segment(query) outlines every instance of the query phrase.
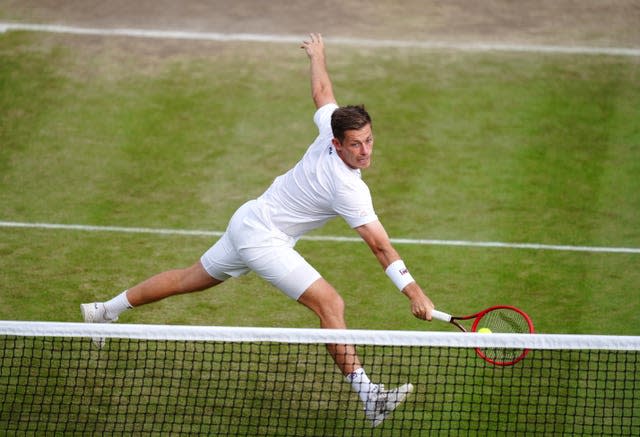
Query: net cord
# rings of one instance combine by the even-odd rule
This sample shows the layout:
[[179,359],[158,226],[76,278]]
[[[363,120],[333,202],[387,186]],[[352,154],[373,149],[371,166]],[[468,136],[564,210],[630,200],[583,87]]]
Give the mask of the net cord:
[[297,343],[316,344],[322,343],[409,346],[490,347],[526,348],[533,349],[582,349],[605,350],[640,350],[640,336],[552,334],[487,334],[452,332],[428,331],[425,324],[425,331],[363,330],[352,329],[339,330],[292,328],[206,326],[122,324],[97,324],[30,321],[0,321],[0,335],[29,336],[86,337],[125,338],[159,340],[198,341]]

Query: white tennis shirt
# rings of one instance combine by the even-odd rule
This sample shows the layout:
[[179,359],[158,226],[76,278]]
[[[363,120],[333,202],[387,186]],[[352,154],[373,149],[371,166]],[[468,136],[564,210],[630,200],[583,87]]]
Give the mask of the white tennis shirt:
[[369,189],[361,178],[360,170],[351,168],[345,164],[336,152],[332,144],[331,115],[339,107],[334,104],[328,104],[315,111],[314,121],[319,130],[319,135],[309,147],[300,161],[286,173],[276,178],[272,184],[256,201],[262,220],[269,221],[266,225],[277,229],[289,236],[296,239],[308,232],[321,226],[331,219],[338,216],[343,217],[350,227],[354,228],[377,220]]

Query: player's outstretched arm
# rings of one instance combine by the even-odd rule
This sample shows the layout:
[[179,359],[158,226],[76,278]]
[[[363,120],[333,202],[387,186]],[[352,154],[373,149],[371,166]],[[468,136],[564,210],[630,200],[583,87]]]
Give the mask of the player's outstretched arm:
[[410,300],[412,313],[415,317],[426,320],[431,320],[432,313],[434,306],[431,300],[426,296],[421,288],[418,284],[412,277],[397,252],[392,245],[385,229],[379,221],[375,221],[365,225],[357,227],[356,230],[372,251],[389,277],[394,283]]
[[306,52],[310,60],[311,91],[313,100],[317,109],[327,104],[336,102],[333,92],[332,85],[326,66],[324,44],[321,34],[311,33],[308,40],[303,41],[301,46]]

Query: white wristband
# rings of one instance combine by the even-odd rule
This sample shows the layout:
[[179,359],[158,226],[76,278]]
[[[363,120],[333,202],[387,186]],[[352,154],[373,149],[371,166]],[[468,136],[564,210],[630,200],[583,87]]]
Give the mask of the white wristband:
[[389,265],[386,269],[385,272],[387,275],[401,292],[409,283],[415,282],[413,278],[402,260],[396,260]]

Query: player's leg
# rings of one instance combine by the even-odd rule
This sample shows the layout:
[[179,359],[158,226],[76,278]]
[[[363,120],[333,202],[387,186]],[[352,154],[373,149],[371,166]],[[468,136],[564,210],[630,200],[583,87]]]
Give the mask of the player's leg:
[[[319,318],[321,328],[328,329],[347,329],[344,317],[344,303],[342,298],[332,286],[323,278],[319,278],[298,298],[298,302],[312,310]],[[362,367],[353,345],[343,345],[329,344],[327,347],[336,364],[346,377]]]
[[[346,325],[344,317],[344,303],[341,297],[337,292],[292,246],[295,242],[284,236],[280,239],[276,238],[270,232],[267,236],[270,244],[260,244],[253,247],[245,245],[239,252],[246,265],[253,271],[279,289],[288,296],[311,309],[319,317],[321,328],[332,329],[345,329]],[[361,368],[360,362],[352,345],[328,345],[329,351],[341,372],[346,376]],[[252,237],[253,241],[259,241],[259,232]],[[248,239],[249,232],[244,232],[243,237]]]
[[181,294],[204,290],[224,282],[211,276],[203,267],[200,260],[190,267],[166,271],[151,277],[148,279],[127,290],[126,296],[131,306],[135,307],[146,304],[155,302],[171,296]]
[[238,276],[249,271],[242,263],[225,233],[216,243],[203,254],[199,261],[189,267],[181,269],[169,270],[153,276],[105,302],[97,302],[81,305],[81,311],[85,322],[96,323],[108,323],[116,320],[122,312],[130,308],[158,301],[174,295],[204,290],[219,284],[233,275]]
[[[374,427],[379,425],[388,415],[392,413],[413,389],[412,384],[406,384],[391,390],[385,390],[383,386],[371,382],[360,362],[353,345],[341,345],[331,344],[326,346],[335,362],[364,403],[365,414]],[[333,329],[346,329],[346,324],[344,318],[344,304],[342,299],[334,288],[323,278],[319,278],[298,298],[298,302],[308,307],[319,317],[322,328]]]
[[166,271],[153,276],[134,286],[105,302],[95,302],[81,305],[81,311],[85,321],[95,323],[107,323],[117,320],[121,313],[130,308],[158,301],[174,295],[204,290],[221,283],[222,281],[212,277],[203,267],[200,260],[190,267]]

